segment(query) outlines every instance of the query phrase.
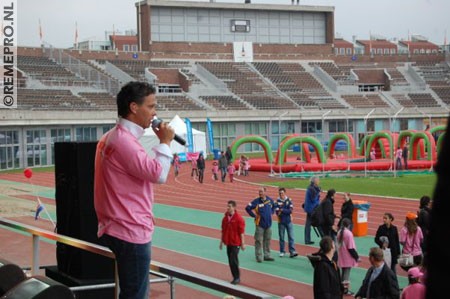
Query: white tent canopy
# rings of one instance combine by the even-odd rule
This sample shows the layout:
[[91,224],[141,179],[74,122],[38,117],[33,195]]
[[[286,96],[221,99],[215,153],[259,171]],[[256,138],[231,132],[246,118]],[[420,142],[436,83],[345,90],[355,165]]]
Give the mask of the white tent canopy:
[[[159,140],[152,128],[148,128],[140,139],[141,143],[151,157],[154,157],[154,153],[152,149],[155,145],[159,144]],[[206,137],[205,133],[192,128],[193,140],[193,148],[194,152],[203,152],[205,159],[206,157]],[[175,133],[187,141],[187,130],[185,122],[177,115],[169,122],[171,127],[175,129]],[[181,145],[175,141],[172,141],[170,146],[172,153],[176,153],[179,154],[188,152],[188,143],[185,147]]]

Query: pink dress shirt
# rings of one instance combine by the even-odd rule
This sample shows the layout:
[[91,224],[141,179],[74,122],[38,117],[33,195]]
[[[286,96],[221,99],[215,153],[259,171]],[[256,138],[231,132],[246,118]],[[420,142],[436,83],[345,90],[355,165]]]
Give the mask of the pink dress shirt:
[[147,154],[138,139],[142,136],[144,130],[136,124],[125,119],[120,119],[118,124],[101,138],[97,146],[95,162],[94,204],[98,220],[98,237],[106,234],[131,243],[142,244],[150,242],[154,228],[153,202],[154,198],[152,183],[165,183],[169,171],[172,155],[169,146],[165,144],[159,144],[153,148],[156,154],[155,159],[151,159]]

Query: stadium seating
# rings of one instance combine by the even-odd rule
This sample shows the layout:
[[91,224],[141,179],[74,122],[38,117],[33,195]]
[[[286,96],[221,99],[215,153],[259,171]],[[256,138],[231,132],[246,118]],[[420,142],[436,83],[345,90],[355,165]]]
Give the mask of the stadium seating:
[[232,96],[201,96],[200,99],[204,101],[204,102],[218,110],[247,110],[250,108]]
[[46,85],[53,86],[77,86],[85,84],[87,82],[83,79],[78,77],[67,69],[46,57],[26,56],[18,56],[18,69],[25,73],[26,75],[38,80],[42,83]]
[[[158,94],[160,109],[164,111],[195,110],[212,109],[216,110],[319,109],[346,109],[341,100],[330,94],[315,77],[298,62],[286,62],[280,61],[244,63],[209,61],[195,61],[203,57],[193,57],[192,60],[153,60],[84,58],[95,67],[109,61],[137,80],[145,80],[145,68],[174,68],[187,77],[191,86],[196,85],[196,90],[202,90],[200,101],[192,100],[188,90],[185,94],[180,86],[160,85]],[[115,96],[96,86],[87,86],[88,82],[72,73],[63,66],[46,57],[19,55],[18,66],[21,75],[18,91],[19,98],[18,109],[49,110],[88,110],[95,109],[116,110]],[[390,94],[401,107],[440,107],[441,103],[435,99],[436,94],[444,104],[450,105],[450,68],[448,64],[430,60],[425,62],[412,63],[417,72],[425,81],[430,89],[426,90],[408,88],[408,92],[401,93],[397,88],[395,94]],[[350,78],[351,70],[386,70],[391,78],[391,85],[409,85],[399,68],[404,66],[404,62],[340,62],[329,60],[308,62],[309,66],[317,66],[327,73],[340,85],[353,85],[357,83]],[[389,104],[376,93],[347,93],[338,95],[354,108],[389,108]],[[211,89],[211,94],[205,93],[208,89],[207,84],[199,79],[193,70],[195,64],[201,65],[226,85],[229,95],[219,95]],[[177,82],[178,77],[168,81]],[[47,85],[48,89],[42,88],[42,84]]]

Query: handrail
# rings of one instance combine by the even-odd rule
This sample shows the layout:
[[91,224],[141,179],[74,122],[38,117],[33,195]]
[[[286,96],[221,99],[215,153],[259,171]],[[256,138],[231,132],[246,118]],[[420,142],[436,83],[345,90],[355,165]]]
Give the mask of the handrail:
[[[273,298],[273,296],[247,287],[231,285],[227,282],[198,273],[186,270],[158,262],[152,261],[150,267],[150,272],[154,274],[157,272],[168,276],[168,280],[171,285],[171,297],[173,299],[172,276],[199,285],[245,299],[266,299]],[[5,226],[17,230],[31,234],[33,237],[33,253],[31,271],[31,275],[37,275],[39,268],[39,237],[41,237],[59,242],[65,244],[100,255],[115,259],[113,252],[106,247],[93,243],[62,235],[46,230],[12,220],[0,216],[0,226]],[[116,271],[115,278],[115,288],[116,286],[115,298],[118,298],[118,276]],[[78,289],[86,289],[91,288],[86,286]],[[105,285],[99,287],[107,287]]]

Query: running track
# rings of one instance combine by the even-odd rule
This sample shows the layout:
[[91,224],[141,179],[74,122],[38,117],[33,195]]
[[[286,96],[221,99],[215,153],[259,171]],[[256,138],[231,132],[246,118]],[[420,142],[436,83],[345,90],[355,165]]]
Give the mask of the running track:
[[[190,176],[190,170],[188,165],[184,164],[177,179],[170,175],[167,184],[156,186],[155,198],[158,204],[203,211],[221,213],[225,212],[226,202],[231,199],[237,201],[239,213],[246,215],[244,208],[250,200],[258,196],[258,183],[278,179],[270,178],[265,173],[251,172],[249,177],[238,177],[232,184],[228,180],[224,183],[212,180],[210,171],[211,167],[208,161],[203,185],[199,183]],[[242,270],[242,285],[252,287],[279,296],[290,294],[298,298],[312,298],[312,286],[308,283],[285,278],[275,275],[280,270],[273,268],[279,259],[277,258],[273,265],[257,264]],[[230,280],[229,270],[226,264],[205,258],[200,255],[190,254],[154,246],[152,254],[154,260],[158,261],[228,281]],[[361,196],[353,195],[351,199],[368,201],[372,204],[369,213],[369,224],[368,235],[374,235],[378,226],[382,223],[382,216],[384,212],[391,212],[397,220],[393,223],[402,227],[403,218],[407,211],[417,211],[418,201],[399,199]],[[31,246],[24,246],[19,244],[31,244],[31,238],[2,230],[0,237],[0,250],[2,256],[24,265],[30,265],[30,258]],[[214,228],[190,224],[179,221],[160,218],[156,215],[156,222],[158,227],[188,234],[217,239],[218,246],[220,233],[219,227]],[[303,225],[305,221],[305,215],[301,208],[305,194],[304,190],[297,190],[289,189],[288,194],[295,202],[294,221],[295,225]],[[177,284],[176,292],[179,298],[218,298],[221,294],[209,294],[202,290],[197,290],[191,287]],[[47,173],[35,172],[32,180],[35,185],[55,188],[54,173]],[[47,265],[56,263],[54,244],[46,244],[41,247],[41,264]],[[296,233],[296,250],[303,256],[317,250],[317,247],[303,245],[303,231]],[[163,285],[153,285],[151,298],[168,298],[168,287]],[[31,216],[22,216],[13,219],[45,228],[49,228],[49,222],[41,221],[35,222]],[[21,173],[16,174],[1,174],[0,179],[19,182],[28,183]],[[246,244],[253,245],[252,227],[248,225],[246,231]],[[359,250],[364,259],[359,266],[366,269],[369,265],[366,257],[367,253]],[[344,199],[338,194],[335,205],[337,214]],[[283,261],[284,267],[294,267],[298,266],[294,261],[287,259]],[[268,195],[276,199],[276,187],[268,187]],[[25,194],[17,197],[20,200],[34,200],[33,196]],[[271,249],[276,253],[278,246],[277,240],[272,240]],[[54,199],[41,198],[46,204],[54,205]],[[249,247],[246,253],[253,251],[253,247]],[[220,215],[216,222],[220,225]],[[217,247],[207,249],[216,251]],[[400,276],[405,274],[399,269]],[[276,224],[273,231],[276,236]],[[354,290],[358,287],[355,282]]]

